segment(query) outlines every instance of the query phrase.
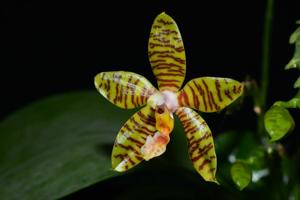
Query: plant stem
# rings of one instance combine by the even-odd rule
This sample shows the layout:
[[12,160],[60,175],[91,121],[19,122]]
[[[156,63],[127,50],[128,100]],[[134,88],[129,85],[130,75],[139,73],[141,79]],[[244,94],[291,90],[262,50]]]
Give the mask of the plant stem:
[[[261,75],[261,86],[260,95],[259,93],[260,98],[259,105],[263,113],[266,109],[267,98],[269,83],[269,78],[270,60],[271,38],[271,33],[273,17],[274,5],[274,0],[267,0],[266,4],[266,8],[264,20],[264,25],[262,43],[262,55],[261,70],[262,68]],[[260,115],[258,119],[258,132],[261,134],[265,133],[264,132],[263,115]]]

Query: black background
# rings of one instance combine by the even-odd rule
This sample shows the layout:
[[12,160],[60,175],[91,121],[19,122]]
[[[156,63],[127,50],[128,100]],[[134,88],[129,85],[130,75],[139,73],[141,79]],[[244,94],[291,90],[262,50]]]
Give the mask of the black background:
[[[1,118],[31,102],[50,95],[84,89],[94,89],[93,80],[94,75],[101,71],[116,70],[132,71],[143,75],[155,83],[147,57],[147,44],[151,26],[154,19],[160,12],[165,11],[175,19],[181,31],[187,55],[187,80],[195,77],[206,76],[215,76],[228,77],[243,81],[248,74],[259,81],[260,77],[261,49],[265,1],[211,1],[207,2],[179,1],[152,1],[134,2],[130,1],[110,2],[100,1],[96,3],[78,2],[67,3],[63,2],[50,3],[7,1],[2,8],[4,23],[2,27],[1,45],[3,49],[1,59]],[[289,35],[297,28],[295,21],[300,18],[295,1],[275,1],[275,11],[272,44],[271,88],[268,99],[269,105],[276,100],[286,100],[293,96],[295,92],[291,87],[299,74],[294,70],[284,71],[284,67],[293,55],[294,46],[288,44]]]
[[[175,19],[180,29],[186,50],[187,64],[187,75],[186,80],[202,76],[212,76],[227,77],[242,81],[249,75],[260,83],[262,35],[265,6],[265,1],[260,0],[252,1],[142,1],[138,2],[128,1],[100,1],[96,3],[80,2],[54,2],[8,1],[3,3],[1,9],[3,21],[1,28],[1,35],[0,84],[1,88],[0,101],[0,119],[4,118],[11,113],[35,101],[50,95],[85,89],[95,90],[93,80],[96,74],[103,71],[123,70],[135,72],[147,77],[152,83],[156,83],[147,58],[147,44],[151,26],[154,19],[158,14],[164,11]],[[297,91],[292,87],[299,74],[296,70],[285,71],[284,67],[292,57],[295,46],[288,43],[290,34],[297,28],[295,22],[300,19],[300,13],[295,0],[275,1],[271,55],[270,86],[268,97],[268,107],[276,100],[289,100]],[[237,119],[240,127],[256,125],[255,115],[252,111],[251,100],[247,105],[243,118]],[[295,138],[300,137],[294,134],[284,141],[287,146],[297,146]],[[295,117],[300,114],[292,112]]]

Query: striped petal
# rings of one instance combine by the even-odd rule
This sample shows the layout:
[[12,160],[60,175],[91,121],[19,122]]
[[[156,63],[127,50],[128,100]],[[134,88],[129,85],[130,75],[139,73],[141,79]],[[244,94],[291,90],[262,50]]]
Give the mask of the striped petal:
[[148,80],[142,76],[138,74],[130,72],[120,71],[116,71],[112,72],[103,72],[96,75],[94,81],[95,86],[100,93],[107,99],[112,103],[122,108],[128,109],[135,108],[140,106],[145,105],[148,99],[156,90]]
[[180,106],[190,107],[191,108],[196,109],[203,112],[214,112],[218,111],[222,109],[231,103],[241,95],[243,91],[243,84],[239,82],[232,79],[225,78],[207,77],[203,77],[201,78],[197,78],[192,80],[187,83],[183,89],[179,92],[178,97],[178,101]]
[[156,131],[155,124],[155,111],[150,106],[146,106],[132,116],[124,125],[119,132],[115,141],[112,153],[112,168],[115,170],[120,172],[125,171],[133,167],[139,163],[143,160],[143,156],[141,152],[141,148],[145,143],[148,136],[154,136]]
[[201,118],[199,114],[189,108],[182,107],[177,110],[176,113],[182,123],[188,140],[189,150],[189,155],[197,172],[207,181],[217,182],[215,177],[217,164],[216,156],[212,134],[208,126],[205,121]]
[[165,90],[177,92],[181,87],[185,77],[186,69],[186,63],[185,52],[182,40],[181,35],[175,21],[171,17],[164,13],[157,16],[152,26],[148,46],[148,54],[150,62],[153,72],[156,77],[160,91],[165,91]]

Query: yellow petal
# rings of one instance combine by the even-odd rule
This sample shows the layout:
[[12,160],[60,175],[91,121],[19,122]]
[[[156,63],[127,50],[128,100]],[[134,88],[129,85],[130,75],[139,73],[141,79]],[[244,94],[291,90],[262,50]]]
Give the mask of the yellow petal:
[[158,84],[159,89],[162,91],[167,90],[177,92],[180,88],[184,80],[186,71],[186,63],[185,52],[180,32],[175,21],[171,17],[164,13],[157,16],[153,23],[149,39],[148,48],[148,54],[150,62],[153,72],[156,77]]
[[215,177],[217,165],[217,161],[216,156],[213,139],[211,131],[206,123],[200,116],[200,115],[191,109],[182,107],[177,110],[176,113],[183,125],[188,142],[189,148],[189,156],[193,163],[194,167],[197,171],[206,181],[217,182]]
[[215,112],[220,110],[230,104],[236,99],[243,93],[243,84],[235,80],[226,78],[206,77],[198,78],[192,80],[187,83],[184,87],[178,94],[178,101],[180,106],[190,107],[191,108],[196,109],[203,112]]
[[122,108],[128,109],[135,108],[140,106],[145,105],[148,99],[156,90],[148,80],[142,76],[138,74],[130,72],[120,71],[115,71],[111,72],[103,72],[96,75],[94,81],[95,86],[100,93],[107,99],[112,103]]
[[124,125],[119,132],[115,141],[112,153],[112,168],[115,170],[120,172],[125,171],[133,167],[139,163],[143,160],[143,156],[141,152],[141,149],[145,143],[148,136],[152,136],[156,133],[155,122],[155,111],[150,106],[146,106],[132,116]]

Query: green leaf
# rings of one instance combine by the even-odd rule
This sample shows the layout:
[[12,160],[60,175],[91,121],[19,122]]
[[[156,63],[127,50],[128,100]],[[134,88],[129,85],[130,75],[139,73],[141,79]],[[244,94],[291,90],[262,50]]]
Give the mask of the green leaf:
[[77,92],[51,97],[37,102],[13,114],[0,123],[0,186],[0,197],[7,200],[14,199],[56,199],[88,186],[92,184],[109,178],[118,174],[111,170],[111,161],[110,157],[113,141],[120,127],[133,112],[123,111],[115,107],[95,92]]
[[300,27],[296,29],[297,30],[293,32],[289,39],[289,43],[292,44],[296,43],[300,38],[299,39],[300,35]]
[[288,101],[278,101],[274,103],[274,105],[279,106],[286,108],[299,108],[300,110],[300,90],[298,90],[297,94],[291,99]]
[[288,101],[279,101],[274,104],[274,105],[286,108],[299,108],[300,110],[300,98],[294,98]]
[[294,88],[300,88],[300,75],[294,84]]
[[285,67],[285,69],[298,68],[300,69],[300,26],[294,33],[293,32],[291,36],[290,37],[290,41],[288,41],[292,44],[296,44],[294,55],[293,57]]
[[289,113],[288,110],[280,106],[275,105],[270,108],[266,113],[264,117],[264,121],[266,129],[271,139],[271,141],[276,141],[282,138],[283,137],[290,131],[294,128],[294,121],[292,117]]
[[252,177],[252,173],[250,167],[246,164],[242,162],[238,161],[231,166],[231,171],[230,169],[232,179],[236,185],[239,189],[239,190],[243,190],[251,181]]

